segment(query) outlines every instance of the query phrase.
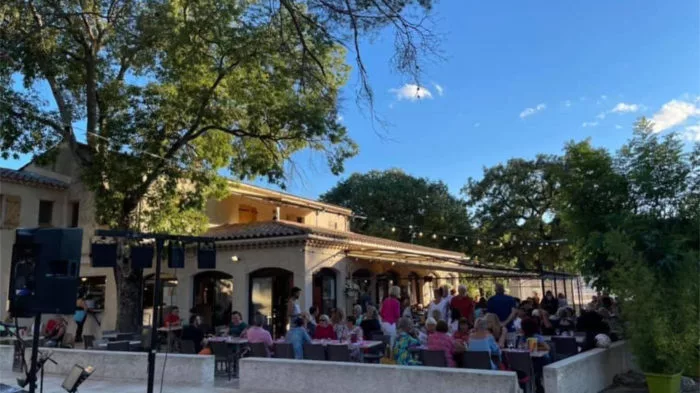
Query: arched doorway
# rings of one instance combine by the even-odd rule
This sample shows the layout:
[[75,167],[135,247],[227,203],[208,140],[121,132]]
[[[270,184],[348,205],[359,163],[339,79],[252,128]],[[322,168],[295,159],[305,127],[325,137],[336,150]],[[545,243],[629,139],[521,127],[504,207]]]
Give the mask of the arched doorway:
[[[170,311],[170,307],[177,304],[177,291],[178,281],[176,276],[166,273],[162,273],[160,277],[162,286],[161,305],[160,315],[158,319],[158,326],[162,326],[163,317]],[[143,326],[149,326],[152,324],[152,315],[154,307],[155,279],[155,274],[150,274],[143,277],[142,307],[143,313]]]
[[397,272],[391,270],[377,276],[377,280],[376,284],[377,288],[376,295],[377,293],[376,304],[380,304],[388,295],[389,288],[392,286],[399,285],[399,276]]
[[249,280],[249,320],[252,320],[256,313],[260,313],[266,318],[268,326],[273,337],[281,337],[286,331],[286,322],[287,303],[293,283],[293,275],[290,271],[279,268],[263,268],[250,273]]
[[319,309],[321,314],[329,314],[331,310],[337,306],[337,284],[336,273],[333,269],[327,268],[321,268],[313,277],[313,305]]
[[354,290],[348,293],[347,299],[348,311],[353,304],[359,304],[363,307],[363,311],[366,311],[367,305],[371,303],[372,301],[370,290],[372,274],[370,270],[362,268],[354,271],[351,277],[352,286]]
[[233,277],[229,274],[217,271],[204,271],[193,276],[193,311],[201,317],[204,325],[208,328],[215,328],[218,326],[228,325],[231,317],[233,297]]

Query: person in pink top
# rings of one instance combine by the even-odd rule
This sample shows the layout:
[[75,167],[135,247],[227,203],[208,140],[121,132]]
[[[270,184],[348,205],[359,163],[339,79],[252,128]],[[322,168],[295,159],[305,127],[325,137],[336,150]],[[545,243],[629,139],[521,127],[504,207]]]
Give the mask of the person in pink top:
[[260,314],[256,314],[253,320],[252,326],[251,326],[246,330],[245,335],[249,343],[264,343],[268,351],[268,357],[270,349],[273,347],[273,341],[270,333],[262,327],[264,323],[264,317]]
[[400,288],[397,286],[392,286],[389,290],[389,296],[382,302],[380,314],[382,321],[382,328],[385,333],[393,338],[396,334],[396,322],[400,319],[401,315],[400,303],[398,299],[400,295]]
[[442,320],[437,322],[436,331],[428,336],[427,343],[428,350],[440,350],[444,351],[448,367],[456,367],[456,363],[454,359],[455,347],[454,339],[448,333],[448,326],[446,322]]

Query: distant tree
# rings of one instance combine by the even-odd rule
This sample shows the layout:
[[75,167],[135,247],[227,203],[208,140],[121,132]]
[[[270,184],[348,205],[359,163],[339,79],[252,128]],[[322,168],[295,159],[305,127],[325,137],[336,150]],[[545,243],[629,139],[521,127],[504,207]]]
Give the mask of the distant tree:
[[[83,180],[94,192],[99,222],[114,228],[138,228],[134,214],[138,205],[145,201],[149,229],[198,232],[207,227],[203,208],[208,198],[222,195],[227,185],[217,174],[224,167],[241,180],[264,175],[269,181],[284,184],[285,164],[295,152],[307,148],[325,153],[333,173],[342,172],[344,159],[353,156],[358,149],[337,117],[340,89],[346,83],[349,69],[345,62],[346,48],[353,49],[360,82],[359,95],[371,105],[373,96],[360,52],[360,40],[389,26],[396,31],[395,68],[416,78],[420,54],[434,49],[431,32],[422,25],[432,0],[276,0],[259,2],[231,0],[172,1],[168,0],[7,0],[0,3],[0,150],[3,157],[27,153],[41,154],[61,141],[67,145],[82,169]],[[134,332],[140,323],[142,271],[116,267],[115,272],[118,297],[117,330]],[[87,136],[87,152],[78,143],[76,134]],[[50,100],[40,96],[41,91],[48,92]]]
[[450,194],[446,185],[441,182],[411,176],[399,170],[394,169],[385,171],[373,171],[363,174],[354,174],[339,183],[326,193],[321,196],[321,200],[349,208],[358,216],[353,222],[352,229],[360,233],[394,239],[401,241],[454,250],[464,250],[463,236],[456,240],[454,236],[448,236],[444,234],[457,234],[469,236],[472,232],[469,216],[464,202]]
[[557,177],[562,167],[560,157],[539,154],[535,160],[511,159],[505,165],[501,164],[485,169],[482,179],[478,180],[471,178],[462,190],[474,215],[474,223],[479,227],[478,234],[485,239],[477,243],[471,243],[472,253],[484,261],[529,268],[542,268],[549,269],[565,266],[569,258],[568,247],[563,243],[547,243],[548,241],[565,239],[566,235],[557,212],[555,204],[559,186]]

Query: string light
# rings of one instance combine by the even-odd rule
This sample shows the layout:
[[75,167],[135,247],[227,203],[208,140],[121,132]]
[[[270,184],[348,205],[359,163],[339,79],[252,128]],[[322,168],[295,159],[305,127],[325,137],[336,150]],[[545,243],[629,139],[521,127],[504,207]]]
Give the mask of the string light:
[[392,227],[391,230],[392,232],[396,232],[396,228],[394,227]]
[[423,237],[423,232],[419,232],[418,236],[421,237]]
[[437,235],[435,234],[433,234],[432,237],[433,239],[437,239]]
[[479,245],[481,244],[481,240],[479,240],[481,239],[477,240],[476,244]]

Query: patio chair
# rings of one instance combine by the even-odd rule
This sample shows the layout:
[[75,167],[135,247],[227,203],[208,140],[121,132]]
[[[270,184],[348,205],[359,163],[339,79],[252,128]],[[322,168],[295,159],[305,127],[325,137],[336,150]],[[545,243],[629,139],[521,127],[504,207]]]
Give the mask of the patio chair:
[[462,364],[463,368],[472,369],[477,369],[488,370],[492,369],[490,352],[484,351],[465,351],[463,357]]
[[107,343],[107,350],[110,351],[128,351],[130,350],[130,346],[129,341],[113,341]]
[[441,350],[423,350],[422,353],[423,365],[433,367],[447,367],[447,360],[445,356],[445,352]]
[[350,352],[347,345],[329,345],[327,349],[328,351],[328,361],[345,362],[350,362]]
[[249,346],[249,350],[248,355],[252,357],[265,358],[269,357],[268,352],[268,350],[265,343],[259,342],[261,343],[250,343]]
[[85,350],[86,349],[90,349],[94,348],[95,335],[83,335],[83,341]]
[[195,343],[191,340],[182,340],[180,343],[180,353],[185,354],[196,354]]
[[529,352],[506,352],[506,358],[510,369],[518,373],[518,379],[520,384],[524,385],[524,393],[535,393],[535,376],[533,363]]
[[326,349],[323,345],[315,344],[304,344],[303,351],[304,359],[309,360],[326,360]]
[[554,346],[554,352],[555,360],[559,360],[578,354],[578,345],[575,337],[562,337],[556,336],[552,338],[552,343]]
[[210,345],[215,358],[215,375],[221,375],[223,374],[228,375],[229,381],[232,377],[233,369],[233,357],[230,352],[226,343],[222,342],[210,342]]
[[294,354],[292,345],[287,343],[274,343],[274,357],[284,359],[294,359]]

